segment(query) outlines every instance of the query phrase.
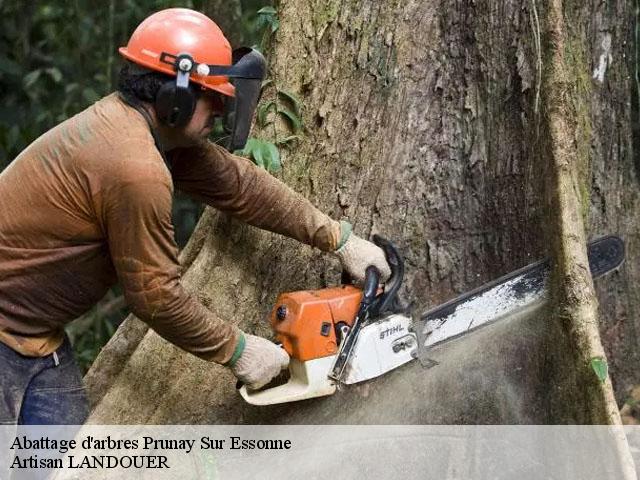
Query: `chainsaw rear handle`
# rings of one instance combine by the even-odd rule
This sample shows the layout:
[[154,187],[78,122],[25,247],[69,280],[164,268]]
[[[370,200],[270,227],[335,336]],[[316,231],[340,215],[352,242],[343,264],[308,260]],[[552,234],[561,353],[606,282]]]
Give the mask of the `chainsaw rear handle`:
[[378,299],[374,305],[372,315],[378,316],[391,309],[402,283],[404,275],[404,260],[393,243],[387,239],[376,234],[373,237],[373,242],[384,251],[386,258],[391,270],[391,275],[385,284],[384,292]]
[[363,297],[361,301],[361,307],[368,307],[373,302],[376,297],[377,292],[381,277],[379,270],[375,266],[371,265],[366,268],[365,273],[365,281],[363,287]]

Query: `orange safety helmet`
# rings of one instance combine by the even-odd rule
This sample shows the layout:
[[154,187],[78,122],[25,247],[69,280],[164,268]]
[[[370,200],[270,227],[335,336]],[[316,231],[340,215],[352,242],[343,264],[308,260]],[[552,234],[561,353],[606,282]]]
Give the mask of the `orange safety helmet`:
[[188,85],[192,82],[226,95],[223,124],[227,134],[226,147],[232,151],[243,148],[246,143],[254,113],[260,96],[261,84],[266,72],[266,63],[262,54],[255,49],[244,47],[233,50],[220,29],[213,21],[201,13],[186,8],[172,8],[155,13],[142,22],[135,30],[126,46],[119,49],[120,54],[130,61],[149,69],[175,76],[175,81],[166,82],[158,91],[155,101],[155,108],[160,120],[172,127],[178,127],[186,124],[192,116],[197,100]]
[[[228,66],[232,66],[232,49],[227,39],[215,22],[202,13],[184,8],[170,8],[153,14],[144,20],[135,30],[126,46],[119,49],[121,55],[134,63],[152,70],[176,76],[176,71],[171,63],[163,61],[162,54],[167,53],[176,57],[182,53],[188,53],[197,64]],[[190,81],[229,96],[234,96],[235,89],[226,76],[210,76],[208,70],[195,70],[190,77]]]

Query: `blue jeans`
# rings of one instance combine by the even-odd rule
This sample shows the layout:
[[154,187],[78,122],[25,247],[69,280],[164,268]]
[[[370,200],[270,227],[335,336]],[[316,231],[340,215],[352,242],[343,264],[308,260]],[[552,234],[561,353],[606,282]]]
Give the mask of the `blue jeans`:
[[52,354],[45,357],[25,357],[0,341],[0,424],[11,425],[82,425],[88,416],[88,404],[80,371],[75,361],[69,340],[65,337],[63,344]]

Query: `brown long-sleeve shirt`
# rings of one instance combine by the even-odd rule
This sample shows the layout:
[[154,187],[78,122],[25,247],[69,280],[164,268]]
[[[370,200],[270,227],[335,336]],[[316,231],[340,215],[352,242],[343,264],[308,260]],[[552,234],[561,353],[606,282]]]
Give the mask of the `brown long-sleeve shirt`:
[[124,103],[114,93],[41,136],[19,155],[0,176],[0,340],[26,356],[44,356],[55,350],[63,340],[63,326],[91,308],[118,279],[122,284],[127,302],[134,313],[170,342],[205,359],[223,363],[230,359],[238,340],[239,330],[218,318],[184,290],[180,283],[180,268],[171,219],[173,186],[253,225],[289,236],[326,251],[336,249],[340,226],[281,182],[245,159],[231,155],[222,148],[210,143],[187,149],[176,149],[168,154],[169,170],[156,147],[148,125],[140,113]]

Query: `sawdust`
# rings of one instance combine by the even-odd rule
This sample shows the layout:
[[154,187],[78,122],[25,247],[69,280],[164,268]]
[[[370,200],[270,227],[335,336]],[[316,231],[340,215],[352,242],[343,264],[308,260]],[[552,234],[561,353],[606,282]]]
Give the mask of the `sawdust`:
[[431,357],[439,364],[431,368],[424,368],[417,360],[364,384],[345,387],[332,396],[283,406],[257,407],[245,406],[244,421],[248,423],[367,424],[542,424],[550,422],[544,407],[545,381],[543,337],[542,333],[545,327],[543,306],[535,310],[519,314],[434,348]]

